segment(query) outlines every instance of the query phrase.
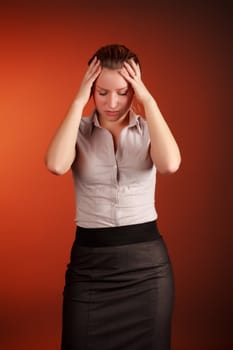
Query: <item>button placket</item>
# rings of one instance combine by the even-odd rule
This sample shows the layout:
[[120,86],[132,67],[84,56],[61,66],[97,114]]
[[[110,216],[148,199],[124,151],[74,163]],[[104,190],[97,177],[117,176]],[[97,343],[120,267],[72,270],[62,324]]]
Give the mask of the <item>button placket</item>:
[[111,139],[111,145],[109,141],[109,152],[110,156],[113,161],[112,166],[112,194],[111,203],[112,213],[112,217],[115,221],[117,216],[116,209],[119,203],[119,170],[118,163],[117,159],[119,155],[119,143],[116,151],[115,153],[114,146],[113,137],[109,131],[105,129],[106,135],[107,135],[109,140]]
[[117,206],[118,202],[118,168],[116,158],[115,160],[115,164],[113,166],[114,175],[113,192],[112,206],[115,207]]

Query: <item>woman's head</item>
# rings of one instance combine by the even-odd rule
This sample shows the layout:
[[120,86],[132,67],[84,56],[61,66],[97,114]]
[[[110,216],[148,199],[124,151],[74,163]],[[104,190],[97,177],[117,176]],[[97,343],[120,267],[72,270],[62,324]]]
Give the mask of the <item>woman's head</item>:
[[96,108],[101,121],[111,121],[115,122],[123,120],[127,116],[133,100],[134,92],[131,86],[123,77],[120,72],[123,67],[123,63],[133,59],[137,65],[139,61],[136,54],[123,45],[109,45],[101,48],[92,56],[88,63],[90,65],[93,60],[96,57],[100,62],[102,69],[100,74],[93,85],[92,89],[92,93]]
[[112,44],[114,45],[110,45],[104,46],[97,50],[95,54],[92,56],[88,62],[88,66],[92,62],[95,57],[100,60],[101,65],[103,68],[116,69],[122,68],[124,62],[133,59],[136,63],[140,65],[137,55],[125,46],[124,45]]

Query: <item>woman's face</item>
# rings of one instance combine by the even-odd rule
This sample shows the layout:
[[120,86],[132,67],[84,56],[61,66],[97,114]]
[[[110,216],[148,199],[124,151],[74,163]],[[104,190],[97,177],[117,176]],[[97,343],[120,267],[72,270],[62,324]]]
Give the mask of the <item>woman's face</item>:
[[132,88],[130,84],[121,76],[118,69],[114,69],[102,68],[102,70],[95,82],[93,96],[96,108],[99,114],[100,123],[105,121],[110,122],[119,122],[124,119],[127,115],[132,103],[134,93]]

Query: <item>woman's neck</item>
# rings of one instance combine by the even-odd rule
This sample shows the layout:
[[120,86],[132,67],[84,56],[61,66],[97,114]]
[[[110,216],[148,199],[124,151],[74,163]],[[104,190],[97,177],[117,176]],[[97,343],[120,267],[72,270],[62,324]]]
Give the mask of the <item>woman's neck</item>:
[[101,116],[98,116],[99,122],[101,127],[106,129],[110,131],[117,130],[115,129],[120,130],[122,129],[129,124],[129,111],[126,116],[124,116],[121,118],[115,121],[111,121],[104,119],[106,118],[101,118]]

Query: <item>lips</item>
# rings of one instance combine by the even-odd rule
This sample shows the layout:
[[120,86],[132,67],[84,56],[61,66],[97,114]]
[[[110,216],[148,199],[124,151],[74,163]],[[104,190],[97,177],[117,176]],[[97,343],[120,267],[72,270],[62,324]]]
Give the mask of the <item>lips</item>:
[[114,111],[109,110],[105,111],[106,114],[112,116],[119,114],[118,113],[118,111]]

